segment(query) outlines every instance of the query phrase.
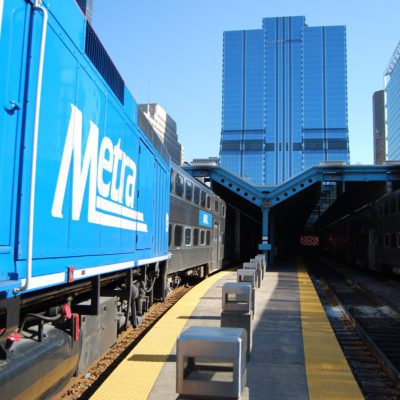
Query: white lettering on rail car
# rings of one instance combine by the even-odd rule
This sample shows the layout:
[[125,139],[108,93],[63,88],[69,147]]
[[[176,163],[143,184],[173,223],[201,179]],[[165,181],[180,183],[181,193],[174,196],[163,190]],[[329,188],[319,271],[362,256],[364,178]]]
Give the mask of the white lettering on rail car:
[[[63,207],[69,172],[72,164],[72,220],[80,221],[83,201],[86,187],[89,179],[88,198],[88,214],[87,219],[89,223],[137,231],[147,232],[147,226],[144,222],[144,214],[134,210],[136,177],[137,173],[136,163],[121,149],[121,139],[115,146],[109,137],[104,136],[99,147],[99,129],[91,120],[86,147],[82,158],[82,112],[75,106],[71,104],[71,114],[58,177],[51,214],[56,218],[63,218]],[[112,176],[107,179],[105,175]]]

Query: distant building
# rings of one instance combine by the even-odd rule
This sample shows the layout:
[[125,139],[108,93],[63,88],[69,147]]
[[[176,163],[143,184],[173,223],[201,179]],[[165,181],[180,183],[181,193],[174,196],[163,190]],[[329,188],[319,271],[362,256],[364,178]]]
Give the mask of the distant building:
[[157,134],[171,156],[172,161],[179,165],[183,164],[183,157],[184,153],[183,146],[178,142],[177,129],[176,123],[162,107],[159,104],[153,103],[151,104],[142,104],[138,106],[140,110],[144,115],[154,130]]
[[217,157],[209,157],[207,158],[197,158],[192,160],[191,164],[194,165],[218,165],[219,161],[219,158]]
[[393,54],[385,73],[386,110],[387,145],[387,160],[400,160],[400,95],[399,97],[400,89],[400,42],[399,42]]
[[223,77],[222,120],[220,155],[220,164],[237,175],[259,185],[277,185],[304,170],[323,161],[349,161],[347,104],[346,26],[308,27],[303,16],[263,19],[262,29],[223,32]]
[[385,131],[386,133],[385,110],[385,95],[384,90],[380,90],[373,93],[373,137],[374,159],[374,164],[381,164],[385,161],[386,157],[386,138]]

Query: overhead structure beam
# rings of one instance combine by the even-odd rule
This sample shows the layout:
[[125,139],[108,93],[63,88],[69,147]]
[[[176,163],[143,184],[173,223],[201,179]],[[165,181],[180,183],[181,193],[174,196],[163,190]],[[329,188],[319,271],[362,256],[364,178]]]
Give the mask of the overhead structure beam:
[[262,212],[262,241],[259,245],[259,250],[268,254],[273,246],[269,232],[274,230],[271,226],[270,215],[271,210],[276,206],[310,187],[316,184],[320,185],[324,183],[333,182],[400,182],[400,164],[388,164],[386,165],[357,165],[353,166],[333,165],[321,165],[313,167],[299,174],[278,186],[255,186],[218,165],[185,165],[183,168],[194,177],[204,177],[216,182],[254,205],[258,206]]

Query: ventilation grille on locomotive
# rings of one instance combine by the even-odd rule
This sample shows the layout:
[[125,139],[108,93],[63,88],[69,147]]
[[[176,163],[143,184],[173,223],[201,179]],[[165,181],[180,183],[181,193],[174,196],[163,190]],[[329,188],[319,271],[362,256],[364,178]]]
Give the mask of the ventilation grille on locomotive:
[[122,104],[124,104],[124,91],[125,85],[122,78],[93,29],[88,22],[86,25],[86,33],[85,52],[93,64]]

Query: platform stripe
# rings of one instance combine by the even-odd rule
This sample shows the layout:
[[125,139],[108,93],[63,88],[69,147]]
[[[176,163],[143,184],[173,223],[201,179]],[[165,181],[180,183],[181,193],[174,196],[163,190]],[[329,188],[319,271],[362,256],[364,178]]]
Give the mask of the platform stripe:
[[201,299],[211,286],[226,275],[231,271],[223,271],[213,275],[196,286],[171,308],[152,328],[140,342],[119,365],[93,395],[90,400],[128,399],[143,400],[147,399],[150,392],[180,333],[187,322],[187,318],[180,317],[191,315]]
[[311,280],[301,260],[299,258],[297,261],[302,326],[307,378],[309,390],[309,396],[311,400],[317,399],[332,400],[352,400],[365,399],[355,379],[333,331]]

